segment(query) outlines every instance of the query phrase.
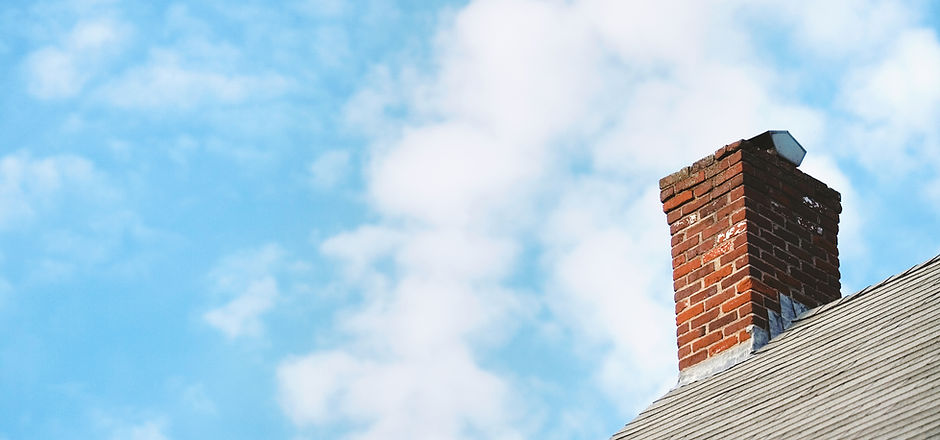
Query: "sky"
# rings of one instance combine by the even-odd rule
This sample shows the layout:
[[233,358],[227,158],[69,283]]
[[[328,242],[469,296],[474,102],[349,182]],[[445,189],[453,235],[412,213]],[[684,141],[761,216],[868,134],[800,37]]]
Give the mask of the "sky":
[[940,5],[927,1],[836,0],[828,2],[575,0],[131,2],[101,0],[7,1],[0,8],[0,360],[0,440],[51,439],[165,440],[176,439],[605,439],[675,383],[677,375],[668,231],[658,198],[658,179],[726,145],[771,129],[787,129],[809,150],[801,168],[842,193],[843,209],[839,240],[844,295],[940,254]]

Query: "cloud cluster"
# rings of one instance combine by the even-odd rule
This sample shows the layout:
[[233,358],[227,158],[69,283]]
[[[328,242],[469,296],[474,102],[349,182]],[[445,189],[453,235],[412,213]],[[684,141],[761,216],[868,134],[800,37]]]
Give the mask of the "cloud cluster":
[[32,52],[26,59],[24,67],[29,92],[38,98],[45,99],[69,98],[81,92],[87,82],[100,73],[104,63],[119,50],[128,30],[115,21],[102,18],[78,22],[58,43],[46,46]]
[[116,258],[125,251],[125,243],[152,243],[159,239],[169,243],[172,237],[147,225],[124,202],[125,195],[112,178],[86,157],[70,154],[64,154],[36,157],[24,151],[0,156],[0,233],[17,234],[25,246],[17,250],[17,264],[20,268],[21,279],[12,281],[43,282],[56,281],[70,276],[81,270],[93,267],[123,274],[138,273],[143,270],[147,252]]
[[96,197],[109,197],[110,189],[99,172],[90,161],[82,157],[73,155],[60,155],[41,158],[35,158],[25,153],[15,153],[0,157],[0,204],[4,208],[0,213],[0,230],[7,229],[19,224],[30,221],[54,208],[62,195],[66,193],[83,193]]
[[[325,241],[320,251],[344,264],[349,289],[362,297],[361,304],[338,315],[339,344],[285,360],[277,372],[284,411],[300,426],[356,422],[351,437],[439,438],[518,437],[546,428],[521,426],[518,414],[537,408],[511,398],[525,385],[486,366],[483,356],[521,326],[539,327],[546,314],[585,346],[561,349],[596,359],[595,386],[608,390],[625,415],[673,379],[673,341],[666,233],[656,197],[656,179],[725,143],[772,128],[789,128],[810,148],[844,133],[886,125],[904,139],[923,135],[931,145],[938,98],[922,90],[938,90],[934,68],[936,34],[930,31],[911,29],[913,12],[878,1],[848,2],[838,10],[885,12],[822,15],[799,5],[768,13],[775,5],[709,2],[651,6],[633,2],[594,0],[555,2],[478,0],[470,3],[445,22],[436,38],[433,71],[379,69],[378,81],[350,101],[350,118],[376,135],[365,172],[370,200],[380,219]],[[819,56],[867,55],[835,74],[836,93],[855,118],[847,123],[803,95],[812,86],[782,60],[768,59],[758,17],[770,17],[786,45],[816,47]],[[841,151],[816,151],[813,168],[854,198],[835,157],[846,160]],[[522,257],[538,261],[536,285],[543,293],[533,295],[513,289],[511,279],[520,269]],[[847,209],[845,224],[852,235],[862,229],[856,214]],[[849,38],[839,31],[861,28],[872,41]],[[389,115],[388,108],[407,108],[404,119]],[[919,149],[911,157],[930,157],[932,153]],[[831,16],[840,18],[834,31],[829,25]]]
[[277,276],[285,264],[285,252],[277,245],[269,244],[259,248],[240,251],[222,258],[210,272],[209,277],[214,295],[223,298],[226,302],[204,313],[203,317],[205,321],[231,339],[247,336],[258,336],[263,332],[262,315],[273,307],[281,294],[278,285]]

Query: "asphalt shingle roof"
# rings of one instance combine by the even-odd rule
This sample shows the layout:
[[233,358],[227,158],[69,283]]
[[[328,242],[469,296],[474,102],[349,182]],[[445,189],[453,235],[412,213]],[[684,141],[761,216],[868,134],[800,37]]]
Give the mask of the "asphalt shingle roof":
[[879,438],[940,438],[940,255],[928,261],[854,294],[806,312],[791,327],[745,361],[715,376],[674,389],[652,404],[611,439],[754,439],[801,438],[824,439]]

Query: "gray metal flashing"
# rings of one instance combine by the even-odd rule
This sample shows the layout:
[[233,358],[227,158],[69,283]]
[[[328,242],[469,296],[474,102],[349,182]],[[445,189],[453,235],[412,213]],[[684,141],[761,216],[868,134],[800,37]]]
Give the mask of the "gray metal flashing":
[[[823,439],[846,438],[940,438],[940,255],[924,263],[853,294],[798,314],[798,306],[793,305],[792,327],[726,370],[673,389],[656,401],[615,435],[613,439],[720,438],[806,438]],[[787,313],[782,307],[780,318],[783,322]]]
[[[680,371],[677,386],[681,386],[693,382],[705,379],[723,371],[745,360],[751,356],[755,349],[755,338],[753,337],[747,341],[730,348],[697,364]],[[753,333],[763,333],[762,329],[752,327],[749,331]],[[762,337],[766,340],[766,335]]]
[[728,349],[697,364],[680,371],[677,386],[682,386],[692,382],[703,380],[730,368],[747,359],[771,340],[788,329],[802,314],[807,312],[807,307],[801,303],[792,299],[788,295],[779,294],[779,300],[781,307],[781,313],[769,311],[769,323],[770,329],[769,333],[760,327],[748,326],[747,330],[752,337],[746,341]]

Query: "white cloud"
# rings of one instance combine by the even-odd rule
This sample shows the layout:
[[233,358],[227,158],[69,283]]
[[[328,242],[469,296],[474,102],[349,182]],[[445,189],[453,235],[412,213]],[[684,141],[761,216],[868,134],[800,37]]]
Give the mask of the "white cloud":
[[204,104],[235,104],[254,99],[265,99],[279,96],[289,88],[289,81],[280,75],[272,73],[253,75],[223,71],[215,69],[188,66],[184,55],[171,50],[154,50],[148,62],[141,66],[131,68],[118,77],[103,85],[98,92],[104,101],[119,108],[138,109],[159,109],[164,108],[189,109]]
[[351,172],[350,153],[344,150],[331,150],[321,154],[309,165],[310,179],[315,188],[326,189],[332,188],[343,181]]
[[169,439],[164,432],[165,428],[165,422],[154,420],[150,420],[137,424],[121,424],[114,427],[109,438],[112,440],[167,440]]
[[911,29],[902,32],[876,61],[858,66],[849,72],[841,91],[840,102],[845,111],[857,117],[847,126],[852,147],[845,152],[879,175],[897,177],[929,164],[940,162],[940,129],[935,122],[940,119],[940,45],[935,30]]
[[[443,350],[428,351],[424,358],[387,362],[374,362],[336,352],[318,354],[287,360],[279,366],[278,377],[281,387],[281,402],[289,416],[296,424],[319,423],[334,420],[339,417],[365,423],[369,427],[346,437],[352,439],[389,438],[432,439],[490,438],[495,439],[519,439],[524,437],[510,428],[514,415],[504,406],[493,403],[509,400],[508,390],[499,377],[475,367],[472,359],[456,346]],[[416,423],[415,417],[420,417],[422,422]]]
[[674,335],[667,232],[658,199],[658,188],[649,187],[638,199],[622,181],[589,178],[570,182],[550,214],[542,233],[545,244],[544,262],[551,294],[548,299],[556,314],[587,342],[610,347],[608,351],[589,350],[600,364],[598,378],[611,394],[612,401],[625,406],[625,411],[633,410],[630,399],[616,398],[627,392],[646,397],[675,378]]
[[[558,347],[567,356],[590,356],[595,384],[626,416],[674,380],[676,364],[667,232],[655,185],[659,177],[710,153],[720,146],[774,128],[790,129],[807,145],[823,145],[845,132],[829,110],[804,101],[802,78],[767,57],[752,24],[739,18],[770,13],[774,4],[702,3],[654,7],[616,1],[535,2],[478,0],[470,3],[444,24],[436,39],[432,72],[377,67],[371,83],[353,97],[346,109],[348,119],[375,136],[364,175],[377,219],[322,242],[321,252],[342,262],[350,291],[361,294],[362,302],[337,315],[337,347],[327,346],[282,361],[278,375],[281,404],[286,414],[301,427],[353,423],[352,438],[459,438],[532,435],[553,422],[543,420],[520,429],[520,413],[539,412],[538,405],[511,398],[527,390],[525,380],[490,370],[479,360],[520,326],[540,327],[547,316],[577,338],[576,347]],[[847,205],[857,198],[830,150],[807,162],[807,169],[843,191]],[[850,16],[840,28],[899,29],[906,13],[878,2],[890,14]],[[860,75],[864,99],[886,99],[888,105],[904,105],[903,96],[877,86],[877,72],[885,69],[878,64]],[[510,288],[524,258],[538,260],[539,296]],[[812,27],[815,34],[799,37],[820,41],[836,38],[802,16],[813,11],[796,7],[785,14],[791,28]],[[922,56],[932,56],[932,40],[922,36],[901,39],[901,45]],[[453,371],[462,373],[468,396],[438,396],[433,390],[454,385]],[[847,206],[843,234],[862,237],[860,215]],[[865,41],[843,35],[841,54],[863,53]],[[901,67],[917,58],[901,50],[897,56]],[[921,87],[932,87],[932,78],[917,76]],[[501,416],[480,410],[494,407]]]
[[851,57],[864,59],[883,52],[890,41],[898,32],[911,25],[917,15],[909,3],[886,0],[836,0],[824,2],[797,1],[784,3],[768,2],[758,11],[763,16],[761,20],[775,26],[781,21],[791,23],[795,27],[791,30],[793,40],[798,42],[801,50],[824,59],[828,58],[843,61]]
[[204,414],[215,414],[217,410],[215,402],[206,390],[205,386],[200,383],[188,385],[182,392],[182,400],[186,406],[196,412]]
[[261,333],[262,326],[260,316],[272,307],[278,295],[278,288],[275,280],[271,278],[265,278],[248,284],[240,295],[224,305],[209,311],[204,316],[205,320],[211,325],[221,331],[230,338],[235,338],[248,335],[254,336]]
[[23,238],[25,246],[19,252],[19,258],[30,263],[25,265],[25,274],[15,282],[56,282],[93,268],[100,273],[104,271],[121,276],[137,275],[150,269],[149,259],[162,247],[174,243],[178,237],[151,227],[125,205],[125,193],[116,179],[87,158],[71,154],[62,154],[39,157],[23,152],[0,156],[0,233],[17,233]]
[[0,213],[0,230],[31,221],[55,208],[61,197],[66,194],[79,194],[91,199],[112,199],[116,194],[106,182],[102,174],[97,170],[92,162],[82,157],[73,155],[57,155],[40,158],[34,158],[26,153],[15,153],[0,157],[0,206],[5,207]]
[[99,74],[107,56],[116,53],[128,31],[126,25],[109,19],[99,19],[78,22],[70,32],[62,37],[59,44],[42,47],[30,53],[25,62],[28,89],[30,93],[39,98],[46,99],[67,98],[78,94],[89,80]]
[[277,245],[269,244],[259,248],[240,251],[222,258],[210,272],[208,277],[212,283],[213,294],[229,299],[226,303],[208,311],[203,315],[203,319],[231,339],[248,336],[257,336],[263,333],[262,315],[271,309],[281,296],[276,277],[284,268],[287,263],[284,257],[284,251]]
[[78,92],[86,80],[85,75],[79,73],[73,55],[62,50],[54,48],[44,48],[32,53],[27,60],[27,67],[30,72],[29,85],[29,92],[41,98],[55,98],[72,96]]

